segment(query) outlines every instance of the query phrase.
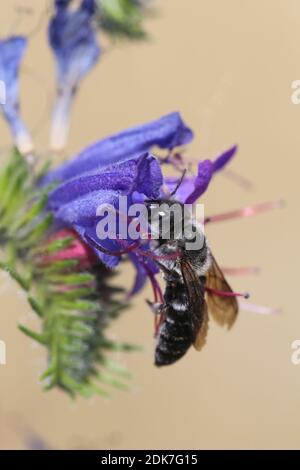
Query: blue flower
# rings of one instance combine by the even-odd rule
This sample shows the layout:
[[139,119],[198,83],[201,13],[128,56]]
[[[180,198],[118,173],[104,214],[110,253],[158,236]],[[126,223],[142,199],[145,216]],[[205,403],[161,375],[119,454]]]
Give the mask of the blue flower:
[[142,153],[149,150],[154,146],[158,146],[165,149],[170,149],[187,144],[193,139],[193,133],[182,120],[180,114],[175,112],[167,115],[155,121],[129,129],[112,136],[102,139],[84,150],[78,155],[63,164],[56,169],[50,171],[44,179],[44,183],[56,182],[63,182],[89,172],[96,173],[104,167],[117,162],[125,161],[138,156]]
[[[120,262],[120,256],[113,256],[94,247],[93,240],[97,242],[101,249],[116,253],[125,248],[120,241],[109,239],[98,241],[96,234],[96,227],[99,219],[96,215],[98,207],[102,204],[109,204],[118,209],[119,195],[127,196],[128,207],[133,202],[141,201],[145,198],[158,198],[164,181],[159,163],[148,151],[154,146],[169,149],[189,143],[193,137],[193,133],[185,124],[178,113],[172,113],[150,123],[135,127],[99,141],[56,169],[49,172],[43,180],[43,185],[56,181],[61,183],[49,196],[48,209],[53,213],[57,226],[70,228],[74,229],[85,243],[93,248],[101,261],[110,267],[114,267]],[[137,274],[131,294],[135,293],[140,290],[148,278],[153,279],[154,274],[158,272],[157,265],[151,260],[139,253],[128,250],[128,255],[136,269]],[[147,250],[147,244],[139,249]]]
[[[235,154],[237,150],[237,146],[234,146],[219,155],[215,160],[204,160],[199,162],[198,167],[198,171],[196,176],[186,177],[184,179],[176,192],[175,198],[183,203],[192,204],[203,195],[203,194],[207,189],[214,174],[223,169]],[[170,177],[165,179],[165,183],[171,192],[174,190],[178,183],[178,178]]]
[[[154,276],[159,270],[151,253],[148,239],[136,241],[127,234],[123,237],[121,227],[123,223],[120,202],[120,195],[126,198],[128,208],[136,202],[142,202],[146,199],[157,199],[165,196],[165,188],[174,189],[178,182],[178,178],[164,178],[161,169],[160,161],[148,152],[155,145],[170,150],[192,141],[193,133],[185,124],[178,113],[173,113],[147,124],[133,128],[102,140],[85,150],[77,156],[49,173],[44,180],[43,184],[60,181],[59,185],[49,195],[48,208],[53,214],[58,227],[75,230],[85,244],[90,246],[104,264],[111,268],[117,266],[123,254],[128,256],[136,269],[136,279],[130,294],[138,292],[149,278],[156,296],[159,288]],[[182,202],[194,203],[206,190],[214,173],[222,169],[231,159],[236,151],[236,147],[232,147],[214,160],[206,160],[199,163],[197,175],[185,178],[174,196]],[[97,236],[97,224],[103,219],[103,214],[98,214],[98,208],[103,205],[113,207],[115,214],[121,215],[116,222],[115,233],[103,238]],[[126,226],[131,222],[125,213]]]
[[[159,196],[163,180],[160,165],[152,154],[146,153],[137,158],[115,164],[104,168],[95,174],[82,176],[69,181],[52,191],[49,196],[48,208],[53,212],[57,222],[65,227],[74,228],[85,240],[87,233],[91,238],[96,238],[96,227],[99,220],[97,216],[97,208],[103,204],[109,204],[118,210],[119,196],[123,195],[127,197],[128,206],[141,195],[151,199]],[[100,257],[106,264],[112,266],[118,264],[118,258],[98,252]],[[118,250],[118,241],[104,240],[103,247],[109,249],[114,247]]]
[[71,9],[68,2],[60,0],[56,2],[56,14],[52,19],[49,26],[49,41],[55,56],[57,65],[57,82],[58,94],[53,116],[51,142],[52,149],[59,150],[64,148],[68,132],[69,124],[69,117],[70,109],[75,92],[82,78],[91,70],[98,60],[100,55],[100,48],[97,42],[96,34],[93,28],[92,21],[95,10],[95,2],[90,0],[83,0],[78,9],[74,10]]
[[92,18],[94,11],[94,1],[81,1],[81,6],[75,11],[70,9],[68,3],[59,1],[56,2],[57,10],[49,25],[49,41],[55,55],[57,62],[57,66],[58,82],[59,88],[76,88],[79,82],[91,69],[98,60],[100,53],[100,48],[97,42],[96,35],[92,25]]
[[[53,212],[56,223],[61,227],[66,227],[74,229],[85,243],[95,249],[96,254],[103,263],[113,269],[120,261],[120,255],[114,256],[108,253],[119,253],[123,246],[118,239],[110,238],[98,240],[96,233],[97,225],[101,217],[96,215],[98,207],[109,204],[119,212],[119,196],[126,196],[128,207],[141,197],[155,198],[159,196],[163,180],[160,166],[155,158],[147,152],[137,158],[106,167],[94,174],[82,176],[66,182],[50,193],[49,198],[48,209]],[[148,277],[158,272],[156,265],[150,260],[141,259],[136,253],[131,253],[128,249],[128,254],[137,270],[136,279],[132,290],[132,294],[141,289]],[[130,241],[128,238],[125,243],[127,247]],[[119,226],[116,230],[119,234]],[[94,248],[97,243],[97,249]]]
[[0,41],[0,79],[2,84],[1,103],[0,102],[1,109],[6,120],[10,127],[16,145],[22,154],[26,154],[31,152],[33,148],[31,137],[23,122],[20,114],[19,93],[19,69],[27,44],[27,42],[25,38],[21,36],[13,36]]

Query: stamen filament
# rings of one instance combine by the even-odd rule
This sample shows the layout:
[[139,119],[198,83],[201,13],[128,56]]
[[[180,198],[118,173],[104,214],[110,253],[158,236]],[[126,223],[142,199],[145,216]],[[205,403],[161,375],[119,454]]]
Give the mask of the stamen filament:
[[264,306],[259,305],[242,301],[239,301],[239,305],[240,309],[253,313],[264,315],[271,315],[280,314],[282,313],[281,309]]
[[244,293],[225,291],[220,291],[220,290],[208,287],[205,287],[205,290],[211,293],[211,294],[223,297],[244,297],[242,298],[247,299],[250,297],[249,293]]
[[209,217],[205,218],[204,223],[218,222],[223,221],[239,218],[245,217],[249,217],[260,213],[275,209],[282,208],[284,203],[281,199],[277,201],[273,201],[245,207],[240,209],[234,210],[226,213],[214,215]]
[[221,268],[223,273],[227,275],[238,275],[236,276],[243,275],[241,276],[248,275],[255,275],[259,274],[260,270],[260,268],[256,266],[248,267],[223,267]]

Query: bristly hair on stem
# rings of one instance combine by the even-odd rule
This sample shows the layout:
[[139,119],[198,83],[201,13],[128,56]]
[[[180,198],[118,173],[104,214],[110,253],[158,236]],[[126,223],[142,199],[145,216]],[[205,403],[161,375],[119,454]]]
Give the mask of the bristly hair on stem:
[[49,188],[39,189],[23,157],[15,149],[8,163],[0,172],[0,244],[3,249],[0,269],[5,269],[27,294],[28,301],[32,309],[41,319],[41,332],[33,331],[23,325],[18,325],[21,331],[45,347],[48,353],[48,367],[41,377],[46,390],[57,386],[73,396],[80,395],[88,397],[96,393],[105,396],[109,394],[105,387],[109,385],[122,389],[128,389],[129,373],[113,360],[110,353],[116,351],[129,351],[139,349],[135,346],[110,340],[106,334],[106,328],[127,306],[119,289],[111,285],[112,272],[97,260],[87,264],[75,255],[64,260],[63,253],[79,241],[75,233],[70,231],[59,236],[53,235],[53,218],[45,210]]

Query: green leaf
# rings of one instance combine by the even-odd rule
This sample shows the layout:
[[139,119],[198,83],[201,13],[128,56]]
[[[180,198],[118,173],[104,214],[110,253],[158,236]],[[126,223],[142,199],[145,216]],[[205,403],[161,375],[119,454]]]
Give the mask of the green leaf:
[[108,340],[104,340],[101,344],[103,348],[114,351],[125,351],[129,352],[136,351],[142,351],[143,349],[142,347],[138,345],[134,345],[129,343],[120,343]]
[[97,377],[102,383],[113,386],[114,387],[119,389],[120,390],[125,390],[127,391],[131,389],[130,385],[127,384],[118,380],[106,373],[102,371],[98,371],[96,374]]
[[113,37],[124,37],[130,39],[143,39],[147,36],[143,29],[142,24],[144,9],[143,5],[131,0],[98,0],[99,11],[98,20],[101,28]]
[[13,226],[13,231],[16,231],[25,225],[29,223],[35,218],[40,215],[40,214],[45,207],[47,202],[48,198],[47,194],[43,194],[38,201],[33,204],[28,211],[24,213],[24,214]]
[[39,242],[49,229],[53,221],[53,215],[51,214],[47,214],[44,219],[40,222],[36,224],[36,225],[31,231],[28,237],[27,236],[25,240],[22,240],[22,246],[25,247],[31,246]]
[[46,161],[38,171],[35,177],[37,182],[38,182],[46,175],[52,164],[52,160],[50,159]]
[[19,324],[18,327],[23,333],[32,339],[43,345],[46,345],[47,343],[47,337],[44,335],[33,331],[23,325]]
[[28,297],[27,299],[33,310],[39,317],[43,317],[43,309],[41,305],[39,305],[39,304],[33,297],[29,296]]
[[126,379],[131,379],[132,375],[118,363],[114,361],[110,358],[106,356],[105,356],[100,359],[100,363],[111,372],[122,377]]
[[49,281],[62,285],[82,285],[93,282],[94,281],[94,277],[92,274],[88,273],[76,273],[72,274],[58,275],[49,277]]
[[21,276],[14,268],[5,263],[1,262],[0,263],[0,269],[1,269],[7,272],[25,291],[28,291],[30,287],[30,281]]
[[58,260],[52,261],[52,265],[45,265],[47,266],[42,265],[39,267],[39,271],[43,273],[45,277],[47,277],[49,281],[55,283],[55,279],[61,279],[57,281],[63,285],[64,285],[65,274],[61,274],[61,277],[55,273],[60,273],[70,269],[74,268],[78,265],[78,261],[74,259],[68,259],[66,260]]
[[46,245],[38,247],[35,249],[34,253],[44,253],[48,255],[50,255],[55,254],[55,253],[67,248],[74,242],[74,237],[65,237],[60,239],[52,241],[52,242]]

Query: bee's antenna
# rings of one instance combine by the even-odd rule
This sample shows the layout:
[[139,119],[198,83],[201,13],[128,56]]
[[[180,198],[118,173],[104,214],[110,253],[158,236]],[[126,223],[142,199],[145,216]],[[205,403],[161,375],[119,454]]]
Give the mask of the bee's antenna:
[[177,184],[175,188],[171,193],[170,196],[174,196],[181,185],[183,181],[187,171],[187,169],[184,169],[182,173],[181,177]]

